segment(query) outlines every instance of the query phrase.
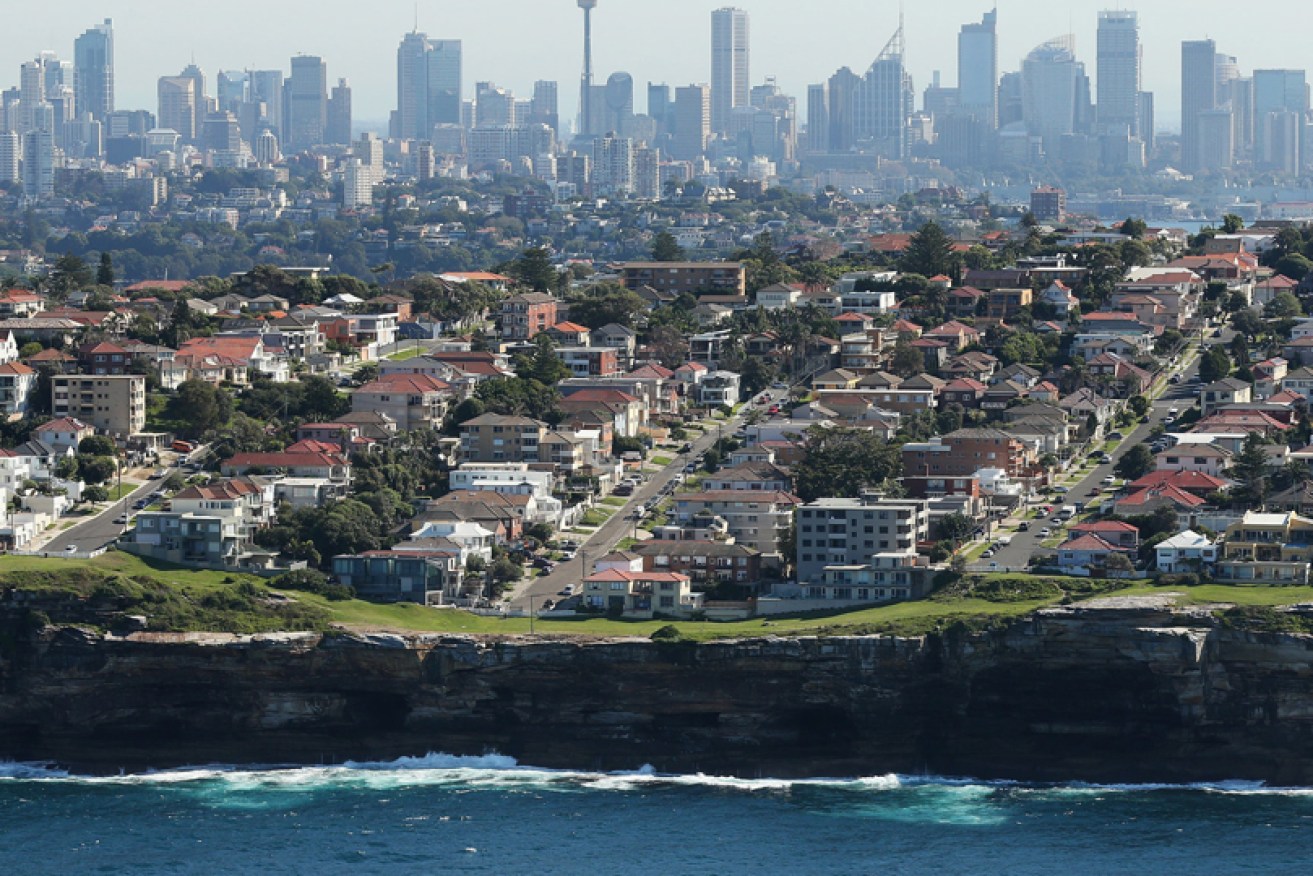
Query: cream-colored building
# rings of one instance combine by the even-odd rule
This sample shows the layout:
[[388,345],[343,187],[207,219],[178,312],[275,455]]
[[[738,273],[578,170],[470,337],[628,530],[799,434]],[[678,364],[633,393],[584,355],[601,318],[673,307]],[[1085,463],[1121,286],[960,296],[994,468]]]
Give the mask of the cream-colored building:
[[146,419],[146,378],[142,375],[64,375],[52,377],[52,414],[54,418],[73,417],[109,435],[124,438],[144,431]]

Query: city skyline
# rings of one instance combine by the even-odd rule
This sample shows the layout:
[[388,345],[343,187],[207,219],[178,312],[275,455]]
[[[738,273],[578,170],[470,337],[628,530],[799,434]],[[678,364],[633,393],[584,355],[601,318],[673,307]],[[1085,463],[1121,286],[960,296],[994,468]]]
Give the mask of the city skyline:
[[[473,82],[490,80],[527,98],[537,80],[578,81],[581,62],[578,8],[567,0],[549,15],[542,12],[550,0],[492,0],[473,6],[415,12],[414,4],[386,1],[367,22],[345,27],[329,16],[296,21],[294,25],[252,29],[247,12],[268,18],[268,8],[248,0],[233,0],[220,10],[191,9],[176,21],[125,0],[69,0],[56,14],[36,11],[11,25],[0,59],[16,83],[19,64],[47,48],[72,61],[74,39],[106,17],[115,19],[115,104],[120,108],[153,108],[158,79],[194,61],[213,80],[219,70],[289,68],[293,53],[322,56],[334,75],[352,81],[358,124],[385,132],[397,96],[395,49],[401,37],[416,26],[434,39],[461,40],[465,48],[465,99],[472,96]],[[804,99],[808,85],[825,80],[838,65],[864,72],[898,22],[897,9],[869,10],[856,0],[825,0],[827,16],[806,18],[825,38],[825,52],[799,51],[798,13],[780,0],[760,0],[739,6],[752,17],[753,85],[773,75],[786,93]],[[596,79],[624,69],[641,86],[649,81],[679,85],[710,82],[711,12],[725,4],[716,0],[679,0],[641,10],[601,0],[593,18]],[[1220,52],[1236,56],[1242,69],[1306,66],[1305,53],[1295,29],[1266,33],[1253,23],[1228,21],[1224,35],[1196,22],[1219,21],[1229,8],[1217,0],[1200,0],[1187,21],[1175,10],[1146,5],[1138,11],[1144,55],[1143,89],[1157,94],[1157,130],[1177,130],[1180,104],[1180,43],[1213,36]],[[1067,31],[1076,34],[1076,55],[1097,82],[1094,60],[1098,12],[1124,4],[1076,0],[1060,12],[1037,0],[1011,0],[1000,5],[998,17],[999,73],[1014,71],[1033,47]],[[906,62],[919,99],[937,69],[946,83],[957,79],[956,35],[961,25],[980,19],[994,4],[948,0],[931,9],[911,8],[906,12]],[[574,119],[578,100],[569,88],[562,90],[561,118]],[[628,38],[635,30],[645,34],[641,41]],[[523,27],[506,27],[506,22],[526,21]]]

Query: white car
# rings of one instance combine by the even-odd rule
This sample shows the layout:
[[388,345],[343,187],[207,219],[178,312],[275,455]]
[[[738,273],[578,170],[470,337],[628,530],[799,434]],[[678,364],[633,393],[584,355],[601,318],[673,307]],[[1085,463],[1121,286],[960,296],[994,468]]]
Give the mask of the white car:
[[75,544],[70,544],[64,549],[66,554],[73,554],[78,552],[78,546]]
[[1043,528],[1039,534],[1041,538],[1048,538],[1052,536],[1052,530],[1048,528]]
[[1102,483],[1105,485],[1113,485],[1115,482],[1115,478],[1111,476],[1107,476],[1102,479]]

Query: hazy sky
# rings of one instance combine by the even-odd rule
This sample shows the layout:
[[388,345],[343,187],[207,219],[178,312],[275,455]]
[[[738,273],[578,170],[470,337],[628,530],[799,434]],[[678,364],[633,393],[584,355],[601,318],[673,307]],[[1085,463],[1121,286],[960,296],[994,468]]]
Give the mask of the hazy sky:
[[[288,68],[292,53],[320,54],[327,60],[331,84],[341,76],[351,80],[357,121],[384,121],[395,103],[395,50],[401,36],[414,26],[416,4],[410,0],[234,0],[162,3],[151,0],[63,0],[24,6],[23,15],[8,15],[0,45],[0,85],[18,84],[18,64],[47,48],[71,60],[73,39],[105,16],[115,19],[119,108],[156,108],[155,79],[176,73],[194,57],[212,82],[218,69]],[[581,15],[574,0],[426,0],[419,4],[419,28],[433,37],[463,39],[467,97],[475,81],[492,80],[528,98],[534,79],[559,79],[563,118],[575,110],[581,65]],[[863,73],[898,25],[898,4],[889,0],[744,0],[737,5],[751,13],[753,83],[772,75],[795,97],[805,118],[805,88],[845,65]],[[1139,4],[1146,88],[1157,93],[1159,129],[1178,127],[1180,40],[1211,37],[1247,71],[1255,67],[1304,67],[1310,59],[1305,27],[1273,27],[1273,20],[1300,21],[1302,4],[1287,0],[1260,2],[1261,14],[1247,15],[1231,0],[1156,0]],[[709,0],[600,0],[594,15],[596,72],[601,82],[613,71],[624,69],[636,80],[636,111],[644,108],[646,81],[674,84],[709,81],[709,12],[726,4]],[[1138,5],[1104,0],[999,0],[1000,71],[1014,70],[1030,48],[1055,35],[1075,32],[1077,52],[1093,79],[1097,11]],[[906,4],[907,59],[919,98],[937,68],[948,86],[956,83],[956,33],[961,23],[979,19],[991,0],[915,0]]]

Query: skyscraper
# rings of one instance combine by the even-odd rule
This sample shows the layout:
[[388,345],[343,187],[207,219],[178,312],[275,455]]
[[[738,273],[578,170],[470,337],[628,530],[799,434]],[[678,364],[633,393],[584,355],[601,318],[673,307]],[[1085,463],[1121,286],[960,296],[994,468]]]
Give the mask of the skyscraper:
[[246,71],[228,71],[220,70],[217,76],[216,85],[216,96],[219,111],[239,112],[241,105],[247,102],[247,88],[250,76]]
[[998,125],[998,69],[996,24],[997,10],[985,13],[981,23],[963,25],[959,34],[958,47],[958,98],[960,110],[963,114],[975,117],[992,129]]
[[[1181,161],[1183,170],[1192,171],[1200,169],[1201,163],[1200,140],[1200,114],[1215,110],[1217,103],[1217,58],[1216,45],[1213,40],[1182,42]],[[1215,120],[1210,120],[1210,130],[1216,130]]]
[[1031,135],[1043,138],[1045,151],[1055,153],[1062,137],[1078,131],[1083,114],[1082,104],[1088,97],[1088,84],[1083,65],[1075,59],[1073,35],[1065,35],[1047,41],[1034,49],[1022,63],[1022,90],[1023,112],[1027,128]]
[[351,143],[353,119],[352,110],[352,91],[347,79],[342,78],[334,87],[328,101],[325,140],[327,144],[346,145]]
[[302,56],[292,57],[290,78],[285,83],[285,124],[286,130],[284,138],[290,150],[300,150],[324,143],[327,121],[327,66],[319,56]]
[[1268,168],[1295,174],[1301,164],[1299,131],[1309,107],[1308,90],[1305,71],[1293,69],[1263,69],[1253,71],[1253,109],[1256,163]]
[[868,146],[884,157],[899,159],[906,157],[908,125],[914,106],[914,94],[911,81],[904,64],[904,50],[903,29],[901,24],[859,84],[854,103],[853,122],[855,140]]
[[674,135],[670,150],[673,157],[680,160],[692,160],[702,155],[706,148],[710,135],[710,85],[698,84],[676,88],[673,110]]
[[22,174],[24,199],[29,202],[48,200],[54,196],[54,135],[49,129],[37,129],[26,132],[23,137],[23,155]]
[[263,125],[274,131],[281,142],[285,136],[284,125],[284,73],[280,70],[255,70],[249,72],[248,98],[252,106],[252,132]]
[[21,154],[20,145],[21,141],[18,133],[8,130],[0,130],[0,183],[11,183],[20,181],[20,160]]
[[712,129],[714,133],[723,134],[727,132],[732,108],[749,105],[750,76],[749,61],[749,20],[747,12],[737,8],[725,7],[712,12],[712,58],[711,73]]
[[545,124],[552,128],[554,132],[559,133],[558,85],[556,81],[548,80],[540,80],[535,82],[531,104],[530,121],[537,124]]
[[1138,15],[1133,11],[1105,11],[1099,13],[1097,43],[1097,113],[1100,131],[1108,133],[1126,131],[1133,137],[1140,137],[1138,100],[1141,89],[1141,72],[1142,50],[1139,38]]
[[161,77],[158,82],[158,126],[163,129],[170,129],[178,133],[183,141],[191,141],[197,138],[198,132],[195,126],[196,112],[195,85],[194,80],[186,77]]
[[204,121],[209,111],[209,99],[207,94],[205,73],[194,63],[189,65],[180,73],[180,77],[190,79],[194,84],[193,92],[194,102],[194,119],[193,126],[194,136],[199,139],[203,128]]
[[103,122],[114,109],[114,56],[112,19],[105,19],[103,24],[94,26],[77,38],[74,44],[74,88],[78,112],[89,112],[95,120]]
[[391,135],[398,139],[429,139],[435,124],[460,124],[461,74],[461,42],[457,40],[430,40],[424,33],[412,32],[403,38],[397,52],[397,107],[391,127]]

